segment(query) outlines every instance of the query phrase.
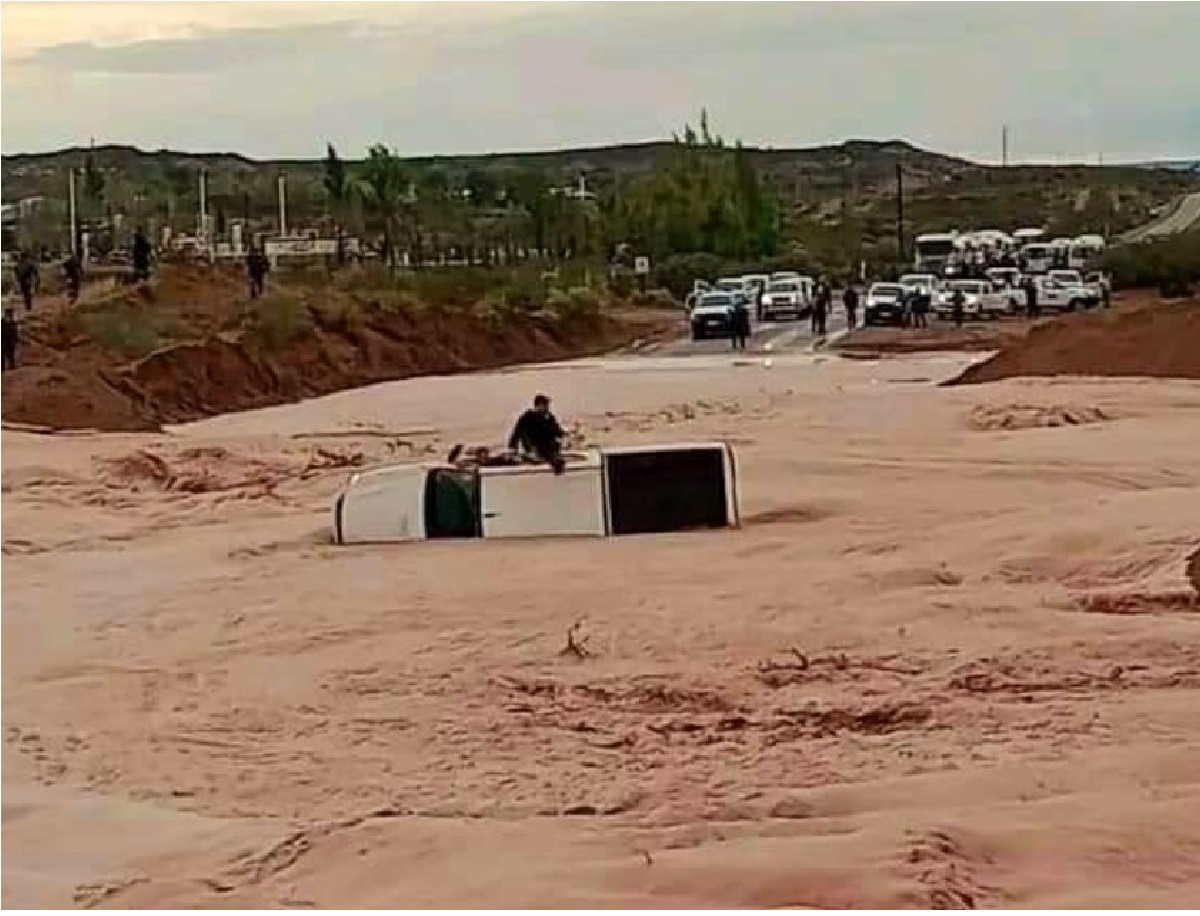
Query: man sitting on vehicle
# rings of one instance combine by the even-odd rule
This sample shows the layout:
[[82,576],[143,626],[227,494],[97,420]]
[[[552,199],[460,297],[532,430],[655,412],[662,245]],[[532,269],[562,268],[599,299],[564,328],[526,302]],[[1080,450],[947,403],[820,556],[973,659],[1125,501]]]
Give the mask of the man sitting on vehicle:
[[550,398],[540,393],[535,397],[532,408],[524,412],[514,426],[508,445],[509,449],[527,454],[538,460],[550,464],[556,474],[561,474],[565,468],[565,461],[562,455],[562,441],[566,434],[550,410]]

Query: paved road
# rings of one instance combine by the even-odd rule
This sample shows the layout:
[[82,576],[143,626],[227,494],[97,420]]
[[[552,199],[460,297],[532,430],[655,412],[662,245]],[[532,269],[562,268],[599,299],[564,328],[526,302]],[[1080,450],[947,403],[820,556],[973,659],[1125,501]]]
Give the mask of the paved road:
[[[746,353],[768,354],[804,352],[813,349],[816,341],[811,332],[809,319],[791,322],[752,322],[752,330]],[[683,356],[718,355],[732,352],[729,339],[692,341],[686,319],[681,317],[680,338],[653,349],[653,356]],[[846,331],[845,317],[840,307],[835,307],[828,323],[828,338],[839,336]]]
[[1133,243],[1146,241],[1154,237],[1174,234],[1187,230],[1200,222],[1200,193],[1194,193],[1186,197],[1172,210],[1160,218],[1126,233],[1122,237],[1123,241]]

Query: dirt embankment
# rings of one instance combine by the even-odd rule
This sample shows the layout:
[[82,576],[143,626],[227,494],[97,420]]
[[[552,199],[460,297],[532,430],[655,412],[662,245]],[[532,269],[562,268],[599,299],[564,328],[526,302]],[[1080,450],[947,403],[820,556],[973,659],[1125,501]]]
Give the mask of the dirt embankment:
[[1024,338],[1035,323],[1022,317],[998,322],[967,325],[960,329],[943,322],[932,322],[928,329],[892,327],[862,327],[840,339],[830,348],[839,355],[854,358],[875,358],[885,356],[930,352],[983,352],[995,350]]
[[[606,351],[655,334],[654,316],[576,314],[421,307],[400,309],[385,307],[368,296],[333,295],[334,301],[307,295],[288,318],[287,335],[267,334],[247,316],[248,304],[236,276],[192,269],[172,269],[153,287],[120,291],[81,306],[79,312],[37,315],[28,322],[20,369],[6,375],[3,388],[3,420],[53,429],[146,430],[226,412],[279,404],[368,384],[425,375],[471,371],[533,361],[550,361]],[[131,359],[130,347],[151,351]]]
[[1109,312],[1072,315],[1035,325],[1025,337],[1005,346],[992,357],[969,368],[949,384],[972,384],[1022,376],[1111,376],[1200,379],[1200,300],[1133,305]]

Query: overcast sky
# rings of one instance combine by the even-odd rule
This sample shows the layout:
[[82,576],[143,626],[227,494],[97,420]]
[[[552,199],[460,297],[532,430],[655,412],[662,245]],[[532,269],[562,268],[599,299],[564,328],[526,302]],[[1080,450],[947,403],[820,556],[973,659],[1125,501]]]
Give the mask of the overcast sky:
[[1200,157],[1200,4],[1186,3],[378,3],[3,3],[2,145],[4,153],[41,151],[94,140],[196,151],[235,151],[256,157],[314,157],[332,140],[348,156],[379,140],[410,155],[540,149],[664,138],[705,107],[721,133],[760,145],[805,146],[857,138],[902,138],[927,148],[997,161],[1002,123],[1010,124],[1013,159],[1109,161]]

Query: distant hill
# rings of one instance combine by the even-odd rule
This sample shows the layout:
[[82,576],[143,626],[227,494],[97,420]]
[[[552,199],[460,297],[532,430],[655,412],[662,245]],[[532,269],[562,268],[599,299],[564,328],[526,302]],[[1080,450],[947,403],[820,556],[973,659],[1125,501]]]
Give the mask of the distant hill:
[[[989,166],[923,149],[900,140],[850,140],[840,144],[796,149],[750,148],[751,158],[783,204],[791,235],[818,246],[823,233],[830,247],[883,244],[895,239],[897,162],[902,165],[905,196],[905,227],[909,237],[920,231],[1044,225],[1057,232],[1099,231],[1114,234],[1145,221],[1153,210],[1187,192],[1200,191],[1200,173],[1192,162],[1102,166]],[[257,160],[232,152],[198,153],[168,150],[144,151],[131,146],[107,145],[2,157],[2,190],[5,203],[32,197],[46,197],[41,217],[51,229],[64,221],[68,169],[82,167],[89,153],[104,181],[104,207],[158,225],[172,224],[187,232],[196,224],[198,172],[207,171],[209,204],[220,225],[227,218],[242,217],[269,229],[275,221],[277,177],[286,175],[291,225],[310,223],[326,214],[322,160]],[[537,171],[555,184],[574,184],[582,173],[590,189],[603,194],[617,182],[654,168],[672,149],[668,141],[565,150],[406,158],[415,177],[425,170],[441,170],[452,183],[479,180],[501,187],[524,172]]]
[[[104,145],[92,147],[73,147],[51,152],[2,156],[3,198],[7,202],[29,196],[61,194],[67,168],[81,168],[90,152],[96,167],[104,173],[153,184],[166,173],[209,171],[211,180],[231,175],[246,178],[283,175],[307,177],[321,173],[322,159],[301,160],[291,159],[255,160],[236,153],[195,153],[167,150],[145,151],[127,145]],[[404,158],[415,169],[439,167],[456,174],[479,169],[499,174],[534,169],[561,181],[572,181],[582,173],[600,184],[651,169],[672,149],[669,141],[549,151]],[[956,172],[973,166],[965,160],[920,149],[905,142],[852,140],[838,145],[798,149],[751,149],[757,166],[780,182],[818,178],[851,167],[863,177],[890,174],[898,156],[915,174]]]
[[1200,159],[1185,159],[1183,160],[1168,160],[1136,163],[1137,167],[1149,169],[1161,169],[1185,172],[1200,172]]

